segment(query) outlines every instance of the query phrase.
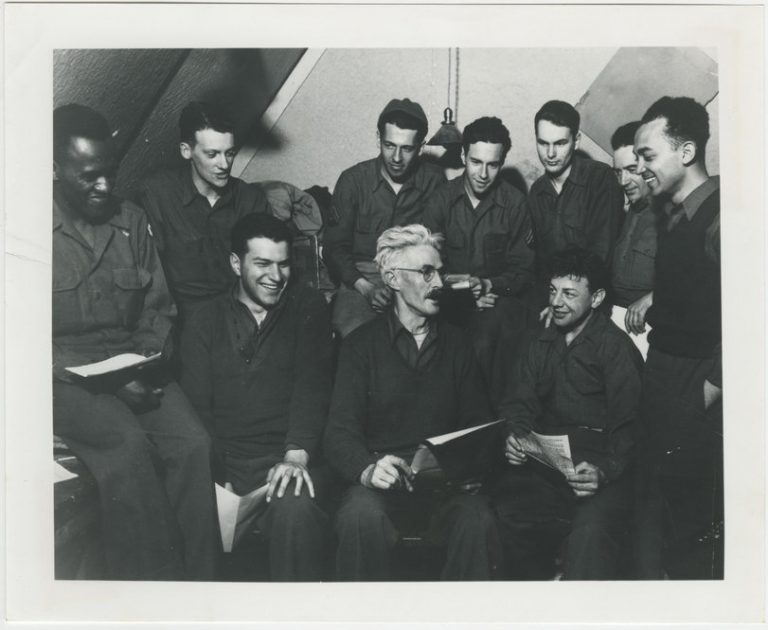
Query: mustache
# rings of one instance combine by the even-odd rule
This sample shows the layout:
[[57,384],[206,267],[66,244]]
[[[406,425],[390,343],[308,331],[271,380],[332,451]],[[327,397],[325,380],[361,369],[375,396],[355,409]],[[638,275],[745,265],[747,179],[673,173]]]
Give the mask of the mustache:
[[442,296],[443,292],[442,288],[437,288],[437,287],[432,289],[427,293],[426,298],[428,299],[437,300]]

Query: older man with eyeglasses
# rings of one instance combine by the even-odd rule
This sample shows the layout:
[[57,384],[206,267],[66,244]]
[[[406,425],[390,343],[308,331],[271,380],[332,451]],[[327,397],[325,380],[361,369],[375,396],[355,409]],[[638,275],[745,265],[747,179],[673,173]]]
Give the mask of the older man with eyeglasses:
[[376,260],[383,282],[392,290],[394,298],[391,309],[351,333],[343,342],[324,444],[329,463],[347,484],[334,524],[338,536],[337,571],[340,580],[390,579],[391,552],[399,538],[399,527],[404,519],[425,518],[428,538],[448,548],[441,578],[450,580],[491,579],[498,574],[501,551],[495,520],[485,496],[461,491],[423,494],[413,488],[411,461],[419,443],[429,437],[489,421],[491,413],[487,396],[472,349],[460,329],[436,320],[443,283],[443,267],[440,255],[441,237],[419,224],[387,229],[378,239]]

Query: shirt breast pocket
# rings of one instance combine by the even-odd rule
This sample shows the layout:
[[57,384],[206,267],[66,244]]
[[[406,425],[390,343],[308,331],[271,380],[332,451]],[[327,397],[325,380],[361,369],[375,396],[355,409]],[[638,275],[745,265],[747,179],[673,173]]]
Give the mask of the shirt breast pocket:
[[209,254],[203,237],[189,240],[181,240],[168,243],[165,270],[169,280],[173,284],[191,282],[199,282],[207,278],[209,266]]
[[649,229],[633,244],[631,254],[631,267],[632,277],[636,286],[641,287],[646,287],[650,289],[653,285],[655,261],[657,246],[654,230]]
[[573,360],[568,363],[567,369],[568,381],[580,396],[588,397],[602,395],[604,391],[604,380],[599,372],[595,367],[581,361]]
[[127,328],[134,328],[143,310],[145,296],[152,279],[151,274],[144,268],[138,267],[136,268],[118,268],[113,270],[115,304],[122,322]]
[[582,210],[578,208],[565,208],[562,219],[563,229],[563,235],[567,244],[572,246],[583,247],[587,247],[587,236],[585,226],[586,219]]
[[487,273],[492,275],[500,273],[505,267],[508,242],[508,235],[503,233],[488,233],[483,238],[483,242],[484,260]]
[[55,266],[52,281],[52,310],[53,334],[65,334],[71,332],[79,326],[85,319],[84,307],[81,299],[80,288],[83,278],[72,270],[57,270]]

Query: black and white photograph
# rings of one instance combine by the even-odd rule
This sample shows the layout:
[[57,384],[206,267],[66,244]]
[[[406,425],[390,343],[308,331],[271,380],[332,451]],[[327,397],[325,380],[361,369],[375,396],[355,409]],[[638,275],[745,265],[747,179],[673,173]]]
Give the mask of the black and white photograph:
[[[764,249],[763,162],[744,163],[744,149],[765,136],[761,88],[750,93],[745,46],[764,37],[744,19],[755,7],[392,6],[22,5],[9,9],[6,84],[6,320],[7,567],[11,621],[682,622],[763,621],[765,604]],[[25,126],[37,126],[34,181],[12,158]],[[19,588],[46,583],[43,600]],[[36,22],[43,34],[23,50]],[[183,24],[211,29],[194,38]],[[551,607],[554,593],[573,613]]]

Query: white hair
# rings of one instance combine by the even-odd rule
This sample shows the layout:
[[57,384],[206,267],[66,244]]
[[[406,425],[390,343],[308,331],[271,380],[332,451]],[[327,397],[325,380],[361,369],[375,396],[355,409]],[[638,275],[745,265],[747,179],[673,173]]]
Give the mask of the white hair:
[[427,228],[419,223],[405,226],[398,226],[387,229],[377,238],[377,252],[374,260],[381,274],[393,268],[396,264],[403,250],[410,247],[425,245],[431,246],[440,252],[444,239],[441,233],[433,233]]

